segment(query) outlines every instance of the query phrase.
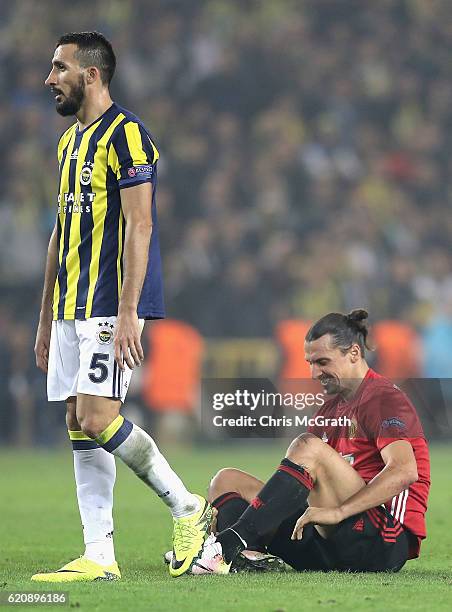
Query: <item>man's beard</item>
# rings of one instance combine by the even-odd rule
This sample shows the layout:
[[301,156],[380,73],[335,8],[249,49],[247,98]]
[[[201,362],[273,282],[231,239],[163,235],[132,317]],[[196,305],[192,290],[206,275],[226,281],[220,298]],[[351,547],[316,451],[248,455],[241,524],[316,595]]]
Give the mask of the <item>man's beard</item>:
[[326,384],[322,385],[325,395],[335,395],[341,391],[341,386],[340,381],[336,377],[330,376],[323,377]]
[[[85,85],[82,74],[80,75],[78,85],[74,85],[71,89],[69,95],[66,97],[60,92],[63,97],[62,101],[56,103],[56,109],[59,114],[63,116],[71,116],[76,114],[80,109],[85,96]],[[54,92],[59,93],[58,88]]]

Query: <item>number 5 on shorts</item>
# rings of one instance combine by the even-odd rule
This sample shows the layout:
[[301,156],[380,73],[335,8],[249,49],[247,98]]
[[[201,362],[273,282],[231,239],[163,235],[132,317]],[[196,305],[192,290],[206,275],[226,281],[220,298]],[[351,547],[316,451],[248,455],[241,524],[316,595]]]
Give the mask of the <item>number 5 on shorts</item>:
[[90,370],[98,370],[99,372],[89,373],[88,376],[91,382],[99,384],[104,382],[108,377],[108,366],[103,362],[109,362],[110,354],[100,353],[93,353],[90,365]]

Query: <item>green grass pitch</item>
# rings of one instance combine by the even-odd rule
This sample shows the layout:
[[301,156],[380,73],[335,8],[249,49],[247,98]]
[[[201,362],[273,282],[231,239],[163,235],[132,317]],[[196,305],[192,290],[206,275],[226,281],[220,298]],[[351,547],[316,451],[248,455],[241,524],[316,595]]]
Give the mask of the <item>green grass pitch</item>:
[[[429,537],[423,546],[421,558],[411,562],[397,575],[297,573],[291,571],[284,574],[170,578],[162,560],[162,553],[170,548],[172,525],[166,507],[123,465],[118,465],[118,476],[115,494],[115,538],[117,557],[123,573],[122,582],[94,583],[65,586],[34,585],[28,578],[36,571],[56,568],[80,554],[83,548],[72,473],[72,454],[70,450],[49,453],[14,450],[0,452],[0,517],[0,589],[7,591],[69,591],[70,603],[65,608],[76,608],[87,611],[167,610],[178,611],[241,611],[354,610],[418,610],[431,611],[452,609],[452,535],[451,531],[452,485],[452,447],[439,446],[431,448],[432,468],[432,486],[428,516]],[[189,487],[194,491],[205,492],[209,479],[218,468],[232,465],[243,468],[265,479],[272,473],[284,450],[282,444],[249,448],[239,446],[200,450],[165,449],[165,454]],[[56,607],[39,605],[40,609],[51,609]]]

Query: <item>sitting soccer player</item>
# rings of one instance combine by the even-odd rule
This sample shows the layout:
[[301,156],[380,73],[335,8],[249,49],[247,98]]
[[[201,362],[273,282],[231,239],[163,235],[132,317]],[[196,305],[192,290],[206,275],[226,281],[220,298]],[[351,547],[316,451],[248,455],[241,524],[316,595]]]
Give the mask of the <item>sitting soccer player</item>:
[[221,470],[212,480],[209,491],[210,500],[217,509],[217,535],[210,535],[192,569],[193,574],[228,573],[232,562],[245,549],[263,549],[280,557],[297,570],[384,571],[398,572],[407,560],[419,556],[421,540],[426,537],[425,518],[430,481],[428,447],[415,409],[406,395],[391,382],[370,369],[365,359],[368,331],[366,310],[356,310],[347,315],[333,313],[326,315],[311,327],[305,339],[305,356],[311,367],[312,377],[321,383],[327,395],[332,396],[317,413],[327,419],[347,416],[350,424],[340,427],[313,427],[293,441],[277,470],[266,483],[241,470],[229,468]]

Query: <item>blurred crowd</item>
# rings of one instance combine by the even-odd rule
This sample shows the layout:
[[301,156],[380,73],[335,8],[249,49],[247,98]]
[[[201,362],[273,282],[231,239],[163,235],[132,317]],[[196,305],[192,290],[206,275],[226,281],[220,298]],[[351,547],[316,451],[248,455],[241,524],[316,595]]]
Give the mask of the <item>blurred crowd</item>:
[[[452,81],[450,74],[452,19],[449,0],[268,0],[157,0],[23,1],[0,4],[0,165],[3,171],[0,198],[0,343],[9,360],[1,368],[33,369],[32,343],[38,311],[48,237],[54,222],[56,202],[56,143],[69,122],[56,114],[51,95],[44,88],[55,41],[65,31],[97,29],[111,39],[119,62],[112,89],[114,99],[140,116],[152,132],[160,150],[158,204],[168,314],[193,324],[205,337],[271,336],[277,321],[287,318],[313,319],[328,311],[367,307],[375,319],[398,319],[410,322],[424,335],[425,354],[436,360],[439,375],[448,375],[452,334],[452,221],[447,202],[452,193]],[[425,374],[432,375],[431,363],[426,357]],[[25,374],[25,384],[32,385],[33,376]]]

